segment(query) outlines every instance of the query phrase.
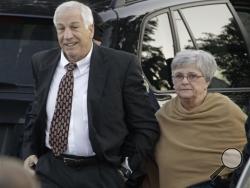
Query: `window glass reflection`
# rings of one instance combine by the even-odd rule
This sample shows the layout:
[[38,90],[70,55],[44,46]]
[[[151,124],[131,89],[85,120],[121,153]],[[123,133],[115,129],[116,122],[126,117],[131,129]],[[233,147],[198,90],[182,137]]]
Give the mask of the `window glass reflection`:
[[170,67],[172,59],[174,55],[173,45],[173,41],[170,27],[168,15],[166,14],[161,14],[149,20],[146,24],[144,32],[141,58],[142,66],[144,73],[152,87],[157,90],[164,91],[169,89],[173,89],[173,87],[171,75],[171,71]]
[[241,34],[231,13],[228,8],[225,4],[215,5],[208,5],[182,9],[182,13],[187,21],[194,35],[197,44],[200,49],[206,50],[212,53],[216,58],[218,65],[219,69],[216,73],[216,75],[210,87],[220,88],[233,87],[250,87],[249,69],[250,71],[250,63],[247,59],[247,49],[245,43]]
[[174,12],[174,16],[176,23],[177,27],[177,31],[179,35],[180,46],[181,50],[186,49],[194,49],[194,46],[190,36],[185,26],[183,21],[180,16],[179,12],[175,11]]
[[33,19],[29,18],[15,17],[1,16],[0,19],[1,23],[0,38],[0,69],[4,71],[0,75],[0,82],[3,83],[15,84],[19,86],[33,86],[32,72],[30,64],[31,57],[35,52],[54,47],[57,47],[57,41],[55,32],[53,24],[51,20],[43,19]]
[[248,40],[250,44],[250,8],[247,13],[247,11],[243,12],[245,11],[238,11],[238,14],[243,24],[244,25],[248,35]]

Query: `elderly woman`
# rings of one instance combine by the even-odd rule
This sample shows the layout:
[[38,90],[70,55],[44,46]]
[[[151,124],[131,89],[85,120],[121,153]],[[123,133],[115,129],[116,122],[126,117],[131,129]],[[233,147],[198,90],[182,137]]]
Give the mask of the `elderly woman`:
[[[156,147],[155,159],[159,169],[158,173],[152,176],[159,174],[159,182],[150,183],[152,188],[157,188],[158,184],[160,188],[179,188],[192,187],[199,188],[204,187],[208,188],[213,187],[210,181],[210,175],[218,168],[222,165],[221,160],[221,156],[224,150],[228,148],[235,148],[241,151],[246,143],[244,124],[246,120],[246,116],[236,104],[227,97],[217,93],[208,93],[207,89],[217,68],[216,61],[212,55],[202,50],[187,50],[178,53],[172,63],[172,77],[177,96],[164,105],[157,111],[156,116],[160,126],[161,132],[161,136]],[[220,174],[221,177],[226,177],[230,173],[230,169],[224,169]]]

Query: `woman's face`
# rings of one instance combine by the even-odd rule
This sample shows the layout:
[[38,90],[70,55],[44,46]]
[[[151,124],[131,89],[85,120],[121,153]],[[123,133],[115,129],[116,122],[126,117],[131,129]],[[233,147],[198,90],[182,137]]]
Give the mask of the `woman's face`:
[[178,96],[182,99],[186,99],[195,100],[202,97],[205,97],[207,92],[207,88],[209,84],[205,79],[202,73],[197,67],[195,64],[188,64],[180,67],[176,69],[172,72],[174,87]]

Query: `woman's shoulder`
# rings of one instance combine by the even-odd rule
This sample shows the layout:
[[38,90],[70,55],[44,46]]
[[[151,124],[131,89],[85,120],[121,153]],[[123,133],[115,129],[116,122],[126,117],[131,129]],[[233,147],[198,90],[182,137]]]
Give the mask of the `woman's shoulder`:
[[229,97],[224,95],[220,93],[209,93],[207,97],[207,100],[210,102],[218,104],[229,105],[235,104]]
[[156,113],[156,116],[159,116],[161,113],[166,112],[169,110],[174,110],[172,109],[176,107],[176,103],[177,97],[176,97],[174,98],[173,98],[170,100],[164,103]]
[[208,96],[208,101],[206,101],[212,105],[212,106],[220,108],[224,111],[227,111],[228,114],[237,112],[244,113],[238,105],[232,100],[227,96],[224,95],[220,93],[209,93]]

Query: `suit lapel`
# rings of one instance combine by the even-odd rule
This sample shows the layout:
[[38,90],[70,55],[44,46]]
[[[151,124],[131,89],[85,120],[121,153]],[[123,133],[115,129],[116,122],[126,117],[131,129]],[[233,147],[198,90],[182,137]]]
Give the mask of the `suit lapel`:
[[89,128],[89,135],[91,142],[93,148],[97,155],[98,156],[103,156],[99,153],[102,151],[100,147],[100,145],[96,139],[96,129],[94,124],[93,123],[93,117],[95,116],[94,112],[95,113],[94,109],[98,108],[100,104],[100,98],[102,97],[108,72],[108,64],[102,52],[101,47],[94,45],[90,63],[89,78],[88,84],[87,99],[88,116]]
[[[108,69],[107,62],[104,56],[103,55],[101,48],[94,44],[93,49],[93,50],[90,62],[89,79],[88,84],[87,99],[88,103],[93,104],[98,104],[99,99],[102,95],[106,80],[107,73]],[[43,93],[42,98],[43,96],[43,102],[42,104],[46,103],[47,98],[50,87],[51,82],[55,71],[60,59],[61,51],[58,49],[49,54],[49,55],[46,60],[41,66],[39,72],[39,74],[43,84],[41,89]],[[90,107],[89,105],[88,108]]]
[[53,77],[54,73],[59,62],[60,58],[61,51],[59,49],[55,51],[54,50],[52,54],[51,52],[50,54],[46,60],[47,61],[43,64],[42,65],[40,71],[39,70],[40,77],[42,81],[41,83],[43,83],[41,87],[42,92],[43,92],[41,96],[42,96],[42,108],[43,110],[47,109],[45,108],[48,95],[48,94]]
[[101,50],[101,47],[99,47],[96,45],[94,45],[93,50],[93,52],[91,58],[89,75],[88,88],[88,99],[86,100],[92,104],[98,104],[98,102],[103,93],[103,92],[105,85],[107,74],[108,69],[107,62]]

